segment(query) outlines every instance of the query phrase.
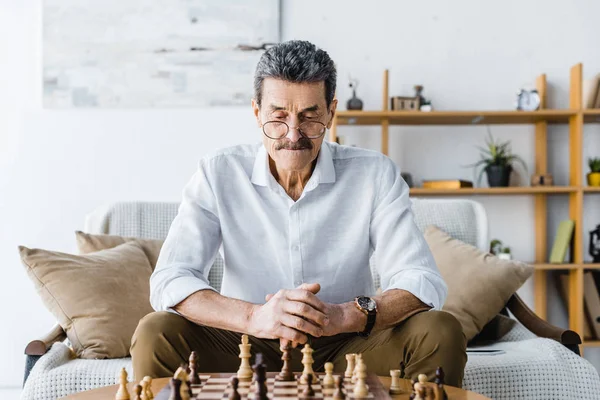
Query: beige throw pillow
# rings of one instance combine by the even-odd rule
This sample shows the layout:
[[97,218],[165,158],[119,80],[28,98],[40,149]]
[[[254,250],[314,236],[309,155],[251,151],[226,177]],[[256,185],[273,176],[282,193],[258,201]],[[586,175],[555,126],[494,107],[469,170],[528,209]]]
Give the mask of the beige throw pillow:
[[489,253],[484,252],[473,246],[453,238],[438,228],[430,225],[425,232],[425,238],[429,245],[441,274],[448,287],[448,295],[443,310],[452,314],[460,321],[468,341],[476,336],[502,309],[512,294],[516,292],[533,273],[533,267],[524,263],[516,261],[502,260]]
[[19,247],[20,256],[30,278],[34,282],[36,289],[45,305],[65,331],[78,357],[89,359],[120,358],[128,356],[132,336],[140,319],[153,310],[149,302],[149,280],[152,270],[147,257],[139,243],[131,242],[110,249],[101,251],[88,255],[75,255],[38,249]]
[[131,237],[125,237],[113,235],[97,234],[90,234],[79,231],[76,231],[76,238],[78,249],[81,254],[86,254],[115,247],[126,242],[138,242],[146,254],[153,269],[155,268],[164,240],[146,239]]

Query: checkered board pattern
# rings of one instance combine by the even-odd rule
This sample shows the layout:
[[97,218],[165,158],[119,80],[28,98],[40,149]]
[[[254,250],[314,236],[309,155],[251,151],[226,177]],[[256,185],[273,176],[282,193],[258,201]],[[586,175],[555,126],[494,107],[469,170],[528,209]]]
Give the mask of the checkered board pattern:
[[[231,383],[231,377],[235,374],[219,374],[218,376],[204,375],[199,375],[203,385],[196,386],[192,386],[192,399],[211,400],[227,400],[232,390]],[[287,382],[277,381],[274,373],[270,373],[267,380],[268,396],[271,400],[284,399],[286,400],[302,398],[302,393],[306,385],[301,384],[296,381]],[[367,384],[369,387],[369,394],[366,400],[373,399],[390,398],[376,376],[375,375],[367,377]],[[334,388],[325,388],[321,386],[323,374],[317,374],[319,377],[319,382],[311,385],[315,393],[310,399],[333,399]],[[255,385],[248,381],[245,382],[239,381],[238,391],[242,399],[254,400]],[[346,399],[354,399],[353,392],[354,385],[349,378],[344,378],[344,391],[347,395]],[[155,400],[167,400],[170,396],[170,387],[167,386],[161,390],[155,398]],[[378,393],[385,394],[385,396],[377,396],[373,393]]]

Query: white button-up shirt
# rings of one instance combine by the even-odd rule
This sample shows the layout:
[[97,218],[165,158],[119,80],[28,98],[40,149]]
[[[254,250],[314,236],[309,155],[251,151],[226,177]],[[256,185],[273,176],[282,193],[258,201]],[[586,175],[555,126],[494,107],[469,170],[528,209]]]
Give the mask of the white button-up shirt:
[[447,294],[447,288],[438,270],[426,241],[414,222],[408,188],[394,162],[379,152],[323,142],[314,171],[298,201],[293,201],[270,173],[267,153],[263,145],[241,145],[222,150],[201,160],[198,169],[184,189],[182,201],[164,244],[155,270],[151,278],[151,304],[157,310],[169,310],[194,292],[211,288],[207,278],[209,270],[220,250],[225,264],[221,291],[222,295],[258,304],[264,303],[266,294],[296,287],[303,283],[320,283],[321,291],[317,294],[324,302],[337,303],[351,301],[358,295],[375,295],[369,260],[374,251],[375,266],[381,278],[381,290],[404,289],[435,309],[441,309]]

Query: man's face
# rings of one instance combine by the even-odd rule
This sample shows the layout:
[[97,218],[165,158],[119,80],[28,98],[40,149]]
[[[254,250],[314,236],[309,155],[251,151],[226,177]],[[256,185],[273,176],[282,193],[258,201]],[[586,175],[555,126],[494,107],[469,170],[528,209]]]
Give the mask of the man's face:
[[325,134],[317,139],[312,139],[302,136],[297,128],[304,122],[317,121],[330,128],[337,103],[337,99],[333,101],[329,109],[327,109],[325,97],[325,82],[307,83],[294,83],[278,79],[268,78],[263,81],[262,88],[262,103],[261,108],[253,99],[252,104],[256,118],[260,127],[270,121],[281,121],[287,123],[290,128],[288,134],[280,139],[272,139],[263,134],[263,143],[267,151],[279,170],[294,171],[300,171],[308,167],[316,159]]

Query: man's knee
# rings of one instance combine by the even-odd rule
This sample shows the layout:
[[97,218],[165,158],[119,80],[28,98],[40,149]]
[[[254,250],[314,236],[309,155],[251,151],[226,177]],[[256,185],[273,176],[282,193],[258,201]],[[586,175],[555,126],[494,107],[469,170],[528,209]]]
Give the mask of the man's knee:
[[462,349],[466,349],[466,339],[459,321],[450,313],[443,311],[431,310],[433,311],[422,312],[411,317],[414,321],[410,321],[411,325],[410,330],[412,335],[418,337],[420,341],[430,342],[432,344],[445,347],[447,346]]
[[152,348],[155,343],[165,337],[169,337],[171,333],[180,333],[188,323],[186,319],[176,314],[163,311],[161,312],[154,312],[147,315],[140,320],[132,338],[132,353],[136,348],[150,346]]

